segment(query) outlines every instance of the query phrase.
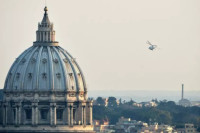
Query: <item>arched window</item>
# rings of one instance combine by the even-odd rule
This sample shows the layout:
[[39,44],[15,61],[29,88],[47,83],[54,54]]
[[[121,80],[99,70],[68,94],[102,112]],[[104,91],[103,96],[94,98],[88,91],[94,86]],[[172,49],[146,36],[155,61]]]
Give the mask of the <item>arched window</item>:
[[76,112],[76,108],[73,108],[73,119],[75,123]]
[[45,36],[44,41],[47,41],[46,38],[47,35],[45,31],[44,34],[45,32]]
[[50,32],[48,32],[48,40],[50,43]]
[[40,111],[41,119],[43,120],[47,120],[48,110],[49,109],[41,109]]
[[26,117],[27,120],[31,120],[32,118],[32,109],[25,109]]
[[63,118],[63,109],[57,109],[56,112],[57,120],[62,120]]
[[39,32],[41,33],[41,41],[43,41],[43,32]]
[[14,107],[13,112],[13,119],[15,122],[16,114],[16,109]]

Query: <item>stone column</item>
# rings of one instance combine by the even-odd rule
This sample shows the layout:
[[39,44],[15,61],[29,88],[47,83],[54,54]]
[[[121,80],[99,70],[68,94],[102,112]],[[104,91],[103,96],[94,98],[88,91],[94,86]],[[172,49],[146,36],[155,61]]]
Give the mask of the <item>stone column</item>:
[[52,34],[52,41],[55,41],[55,31],[53,31]]
[[73,126],[73,116],[74,118],[73,113],[73,106],[71,106],[70,109],[70,125]]
[[44,42],[46,38],[45,37],[45,32],[43,32],[43,42]]
[[15,113],[15,126],[17,126],[17,120],[18,118],[17,115],[18,117],[17,113],[18,115],[17,107],[16,105],[14,109]]
[[84,121],[84,117],[83,119],[84,115],[83,110],[83,106],[81,106],[81,125],[83,125]]
[[53,123],[52,118],[53,114],[51,104],[50,107],[50,124],[52,127]]
[[56,103],[50,103],[50,122],[51,126],[56,126],[57,121],[55,120],[57,120],[56,115]]
[[50,32],[50,40],[52,43],[52,32]]
[[3,126],[6,126],[7,124],[7,111],[8,103],[6,101],[3,106]]
[[32,126],[37,126],[38,122],[38,102],[37,101],[33,101],[32,104]]
[[17,103],[16,106],[16,126],[19,126],[21,123],[21,103]]
[[73,126],[73,103],[67,103],[67,124],[71,126]]
[[42,41],[42,32],[39,32],[39,37],[40,35],[39,40],[40,41]]
[[19,124],[19,106],[16,106],[15,109],[15,113],[16,111],[15,116],[16,116],[15,119],[15,126],[18,126]]
[[36,31],[36,41],[40,40],[39,39],[39,34],[38,33],[40,32]]
[[71,106],[67,105],[67,125],[70,125],[70,107]]
[[35,110],[33,104],[32,106],[32,126],[34,126],[35,116]]
[[43,40],[42,40],[44,43],[45,39],[45,32],[41,32],[43,33]]
[[38,105],[36,105],[35,108],[35,126],[39,125],[38,124]]
[[20,122],[20,114],[19,107],[20,107],[17,103],[15,106],[15,126],[19,126]]
[[83,121],[83,125],[86,125],[86,106],[83,106],[83,119],[84,117]]
[[90,113],[89,120],[89,124],[92,125],[93,123],[92,124],[93,120],[93,116],[92,107],[92,102],[93,101],[89,102],[89,115]]
[[57,117],[56,112],[56,106],[53,106],[54,115],[53,113],[54,119],[53,124],[55,127],[57,123],[57,119],[56,115]]
[[90,117],[89,124],[92,125],[93,114],[92,110],[92,106],[88,107],[90,108]]
[[85,125],[86,121],[85,122],[86,118],[86,110],[85,112],[86,103],[82,103],[81,106],[81,124],[84,125]]

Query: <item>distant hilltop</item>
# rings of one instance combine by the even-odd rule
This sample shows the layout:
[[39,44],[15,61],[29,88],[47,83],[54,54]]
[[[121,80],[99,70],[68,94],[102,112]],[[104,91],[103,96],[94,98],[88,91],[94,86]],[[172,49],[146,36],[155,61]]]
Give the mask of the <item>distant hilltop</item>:
[[[140,102],[149,101],[153,99],[164,100],[173,101],[177,102],[180,100],[181,94],[179,90],[175,91],[170,91],[162,90],[129,90],[123,91],[115,90],[115,91],[107,89],[108,90],[90,90],[89,93],[89,97],[97,98],[99,96],[107,97],[112,96],[116,97],[118,99],[122,98],[124,100],[128,100],[128,102],[131,98],[135,101]],[[185,97],[192,102],[193,101],[200,101],[200,99],[199,95],[200,91],[195,91],[196,90],[192,91],[185,91]]]

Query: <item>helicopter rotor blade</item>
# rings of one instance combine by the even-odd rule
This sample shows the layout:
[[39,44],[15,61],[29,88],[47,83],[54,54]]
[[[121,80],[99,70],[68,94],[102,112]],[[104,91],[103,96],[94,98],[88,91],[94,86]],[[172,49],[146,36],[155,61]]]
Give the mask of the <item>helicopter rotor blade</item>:
[[148,40],[147,43],[147,44],[152,45]]

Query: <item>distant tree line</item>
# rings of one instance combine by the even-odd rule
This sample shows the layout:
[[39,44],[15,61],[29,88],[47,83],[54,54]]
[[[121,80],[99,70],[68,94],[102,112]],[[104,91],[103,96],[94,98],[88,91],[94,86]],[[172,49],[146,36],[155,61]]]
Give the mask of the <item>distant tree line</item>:
[[161,101],[155,101],[159,105],[156,107],[137,107],[133,106],[134,101],[131,99],[130,101],[126,102],[124,100],[123,104],[120,99],[119,104],[117,104],[116,99],[115,97],[109,97],[108,99],[108,103],[107,107],[103,105],[103,98],[99,97],[96,102],[98,103],[99,102],[101,104],[95,105],[94,104],[93,108],[94,119],[97,120],[103,121],[104,119],[108,119],[111,125],[112,124],[116,124],[116,123],[121,116],[125,116],[123,117],[134,119],[132,120],[143,121],[152,124],[152,123],[157,122],[160,124],[166,124],[175,126],[179,128],[184,127],[185,122],[186,123],[193,123],[196,127],[200,127],[200,107],[192,106],[194,107],[185,107],[177,105],[172,101],[165,101],[167,100]]

